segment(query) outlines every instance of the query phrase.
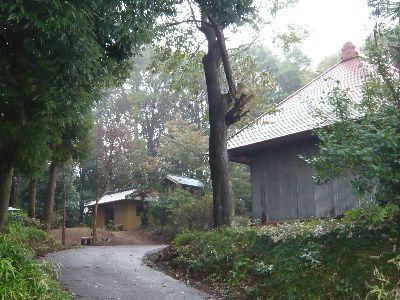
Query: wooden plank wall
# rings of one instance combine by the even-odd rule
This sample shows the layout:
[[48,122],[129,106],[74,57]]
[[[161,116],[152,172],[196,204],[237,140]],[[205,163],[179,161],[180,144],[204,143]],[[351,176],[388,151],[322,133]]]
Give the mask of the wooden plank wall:
[[300,154],[306,157],[310,157],[319,151],[312,141],[304,141],[304,142],[272,148],[256,155],[251,158],[252,204],[252,215],[253,219],[262,219],[262,215],[265,210],[266,222],[275,222],[279,221],[304,219],[316,217],[338,216],[348,209],[360,204],[359,201],[353,194],[348,180],[342,179],[333,180],[324,185],[316,185],[313,180],[313,170],[307,165],[305,161],[299,158]]

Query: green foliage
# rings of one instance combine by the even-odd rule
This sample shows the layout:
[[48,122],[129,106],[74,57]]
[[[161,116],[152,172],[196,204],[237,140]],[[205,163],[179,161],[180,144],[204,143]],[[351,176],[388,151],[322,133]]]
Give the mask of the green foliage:
[[[395,300],[400,298],[400,279],[397,283],[392,279],[384,275],[377,266],[374,271],[374,277],[377,282],[370,286],[369,296],[373,297],[377,299],[391,299]],[[392,264],[396,266],[398,272],[400,272],[400,254],[394,258],[389,260],[387,263]]]
[[105,230],[112,231],[114,229],[114,225],[112,221],[113,220],[109,220],[105,227]]
[[290,24],[286,26],[286,30],[282,33],[278,33],[274,39],[274,42],[280,46],[284,51],[286,53],[290,52],[294,45],[295,45],[301,42],[308,35],[308,31],[302,27],[291,24]]
[[[1,101],[0,112],[0,169],[2,173],[16,167],[22,174],[37,176],[46,166],[47,160],[63,161],[71,155],[79,153],[77,139],[86,136],[85,119],[93,104],[97,100],[102,89],[119,84],[127,77],[130,65],[128,59],[139,52],[143,44],[151,41],[156,18],[160,16],[173,14],[174,0],[152,1],[129,0],[125,1],[65,1],[55,0],[33,1],[20,1],[6,0],[0,2],[0,25],[2,34],[0,40],[0,87]],[[7,216],[6,205],[2,205],[0,221],[2,227]],[[6,186],[5,179],[0,184]],[[5,196],[1,201],[6,201]]]
[[183,120],[181,116],[177,116],[174,120],[166,122],[165,126],[166,132],[161,138],[159,147],[157,148],[158,154],[157,156],[160,168],[162,169],[164,173],[178,174],[182,176],[192,177],[205,180],[208,174],[207,158],[206,155],[208,148],[208,137],[200,130],[196,124],[191,124],[187,121]]
[[173,50],[170,48],[158,45],[153,47],[154,48],[148,69],[153,76],[159,74],[166,75],[161,79],[169,81],[169,92],[177,92],[181,93],[187,90],[188,94],[194,99],[187,99],[190,101],[196,101],[196,96],[204,94],[204,76],[202,63],[202,59],[205,53],[200,50],[195,52],[191,52],[191,49],[179,50]]
[[335,54],[324,57],[320,62],[319,62],[316,68],[316,72],[319,74],[320,74],[324,72],[330,68],[332,66],[340,61],[339,55],[338,54]]
[[[284,60],[281,59],[270,50],[264,47],[256,46],[258,47],[253,47],[248,50],[249,55],[253,56],[259,71],[269,71],[275,80],[275,89],[269,90],[264,97],[269,98],[271,102],[277,102],[281,101],[293,92],[297,90],[302,86],[310,81],[315,75],[310,69],[311,60],[298,49],[295,48],[285,54],[286,56]],[[264,105],[259,105],[258,111],[265,112],[267,109],[266,102]]]
[[[64,195],[63,188],[63,181],[65,178],[66,192],[67,196],[66,209],[67,218],[66,219],[66,227],[72,227],[77,226],[77,219],[79,212],[79,203],[80,199],[79,190],[79,174],[77,174],[78,163],[71,161],[66,163],[63,170],[64,176],[61,173],[58,177],[55,195],[55,202],[52,223],[53,228],[60,228],[62,220],[62,203]],[[44,200],[48,183],[48,169],[43,175],[37,177],[36,208],[36,219],[43,219]],[[27,209],[28,187],[28,182],[25,181],[21,188],[20,198],[18,206],[25,210]],[[90,178],[85,178],[84,187],[86,189],[87,185],[91,185]],[[85,200],[93,199],[91,195],[87,195],[87,190],[84,190],[84,194]],[[9,216],[13,219],[13,214]]]
[[93,138],[95,146],[95,166],[93,166],[98,174],[107,182],[107,189],[112,189],[130,184],[131,177],[140,164],[139,163],[142,159],[142,150],[138,141],[135,137],[135,122],[131,108],[126,98],[119,97],[119,92],[117,88],[114,90],[108,90],[96,107],[95,116],[96,117]]
[[[390,95],[389,86],[379,77],[373,77],[368,80],[364,87],[364,99],[359,105],[354,103],[349,97],[347,92],[336,88],[329,94],[328,102],[334,108],[329,116],[318,115],[324,120],[333,118],[337,123],[316,131],[320,140],[320,154],[309,161],[316,171],[316,181],[322,182],[338,176],[346,176],[352,173],[352,184],[356,191],[362,194],[372,193],[381,201],[385,202],[390,201],[399,202],[399,183],[400,175],[399,168],[400,142],[399,135],[400,121],[396,102],[389,98],[382,98],[382,95]],[[398,84],[398,80],[393,78],[393,84]],[[355,122],[355,116],[362,116]]]
[[61,131],[61,137],[59,141],[53,141],[51,146],[52,152],[51,160],[61,163],[67,163],[70,159],[74,159],[75,161],[84,160],[91,156],[93,149],[92,131],[93,129],[93,117],[92,113],[86,113],[78,118],[72,123],[69,122],[65,124]]
[[0,299],[71,299],[70,295],[61,289],[59,283],[55,280],[57,268],[51,264],[44,261],[40,262],[35,259],[35,255],[61,246],[56,241],[49,237],[47,233],[37,228],[25,225],[30,223],[29,218],[20,213],[16,214],[12,213],[9,222],[7,229],[7,233],[0,236]]
[[180,230],[205,230],[211,228],[212,203],[212,199],[211,194],[206,194],[202,195],[196,195],[186,198],[186,201],[182,203],[179,207],[177,218],[177,225]]
[[376,207],[371,210],[362,210],[350,211],[343,220],[332,219],[287,223],[262,227],[232,227],[206,232],[189,232],[178,235],[172,243],[170,251],[171,260],[168,264],[173,268],[191,276],[204,278],[209,283],[225,292],[228,298],[233,298],[240,292],[250,299],[358,299],[386,292],[394,294],[399,288],[400,273],[397,266],[399,251],[400,216],[398,206],[389,206],[382,208]]
[[235,211],[235,215],[250,216],[251,212],[251,192],[250,171],[248,166],[236,163],[230,163],[229,166],[230,181],[232,186],[232,193],[234,204]]
[[212,1],[208,0],[195,0],[199,7],[201,12],[202,16],[210,16],[214,18],[218,24],[219,24],[224,28],[232,24],[239,26],[246,23],[253,23],[255,18],[257,14],[257,9],[254,4],[254,0],[216,0]]
[[149,208],[152,215],[154,216],[157,223],[162,229],[166,226],[171,226],[174,232],[186,230],[203,230],[211,227],[211,196],[207,194],[203,195],[199,194],[191,194],[190,192],[177,187],[174,191],[161,193],[159,201],[154,201],[149,203]]
[[[341,90],[339,84],[328,95],[326,100],[332,109],[324,114],[318,113],[322,125],[331,124],[317,131],[320,149],[320,154],[309,161],[316,171],[316,182],[323,182],[338,176],[351,176],[352,184],[356,191],[367,196],[376,198],[383,203],[391,202],[400,203],[400,92],[399,88],[400,84],[399,77],[395,69],[399,67],[400,57],[400,52],[398,48],[400,27],[388,22],[378,22],[374,34],[374,38],[367,41],[366,49],[368,53],[366,72],[366,81],[363,87],[363,93],[361,101],[357,104],[349,95],[350,91]],[[387,1],[370,1],[370,6],[387,17],[388,11],[382,9],[381,5],[387,6]],[[393,17],[400,18],[398,12]]]
[[32,218],[27,217],[26,213],[22,211],[14,211],[9,213],[8,222],[11,224],[17,224],[21,226],[28,227],[36,228],[38,229],[42,229],[42,224],[40,224],[39,220],[35,219],[30,219]]

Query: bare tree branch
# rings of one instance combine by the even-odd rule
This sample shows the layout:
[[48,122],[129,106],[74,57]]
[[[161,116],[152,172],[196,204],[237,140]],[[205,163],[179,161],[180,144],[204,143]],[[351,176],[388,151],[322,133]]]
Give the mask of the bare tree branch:
[[247,103],[251,101],[254,97],[253,93],[250,95],[246,95],[242,93],[240,97],[235,99],[235,101],[233,107],[226,113],[225,120],[226,125],[229,126],[233,124],[238,121],[249,113],[249,111],[248,110],[244,112],[243,111],[244,108]]
[[[212,26],[208,22],[200,20],[195,19],[191,19],[189,20],[183,20],[170,23],[165,24],[166,27],[171,27],[187,23],[195,23],[197,27],[198,22],[199,23],[204,24],[208,26]],[[199,29],[200,31],[200,28],[198,27]]]
[[241,45],[235,48],[233,48],[229,49],[229,54],[231,57],[242,53],[247,50],[252,46],[259,42],[259,40],[256,36],[251,42],[244,44]]
[[198,30],[201,30],[201,27],[199,26],[197,21],[196,20],[194,10],[192,5],[191,0],[187,0],[188,3],[191,11],[192,16],[192,20],[193,19]]

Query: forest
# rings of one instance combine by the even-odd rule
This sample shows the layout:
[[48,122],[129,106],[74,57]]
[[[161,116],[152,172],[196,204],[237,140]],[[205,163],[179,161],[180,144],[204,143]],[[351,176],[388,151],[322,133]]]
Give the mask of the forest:
[[[143,55],[135,60],[134,70],[122,87],[105,90],[100,97],[90,117],[94,122],[86,127],[89,135],[85,145],[88,149],[83,158],[71,159],[59,166],[55,194],[55,227],[59,226],[62,202],[64,195],[64,188],[67,195],[67,226],[72,226],[91,221],[84,213],[84,205],[95,198],[96,162],[107,165],[108,181],[104,191],[111,191],[124,188],[141,186],[156,189],[163,176],[171,174],[197,178],[208,184],[207,191],[211,190],[207,157],[208,139],[206,96],[203,89],[204,82],[201,78],[201,62],[197,61],[197,68],[184,74],[185,78],[198,78],[198,92],[178,87],[180,78],[168,76],[161,70],[150,70],[150,61],[152,52],[150,48]],[[294,49],[285,60],[281,60],[265,48],[253,48],[247,51],[253,54],[251,64],[257,73],[271,66],[271,74],[277,81],[273,89],[277,89],[282,96],[272,95],[272,87],[266,96],[269,102],[262,102],[252,112],[254,116],[263,113],[266,105],[274,103],[273,97],[280,99],[298,88],[314,75],[310,68],[310,62],[299,50]],[[28,209],[30,189],[36,180],[36,206],[35,217],[42,219],[44,211],[44,200],[49,186],[50,167],[33,180],[15,169],[13,177],[10,200],[10,206]],[[248,170],[243,166],[232,163],[230,167],[237,213],[245,215],[249,213],[249,180]]]
[[[54,155],[54,159],[44,160],[42,166],[33,172],[15,167],[13,172],[9,202],[9,206],[26,210],[30,216],[46,221],[46,206],[54,196],[54,213],[52,217],[52,228],[61,227],[63,201],[66,197],[66,227],[74,227],[80,224],[90,225],[91,219],[84,211],[84,205],[96,198],[96,179],[101,174],[106,182],[100,193],[131,187],[142,189],[160,189],[161,179],[167,174],[175,174],[199,179],[206,184],[206,193],[211,193],[211,184],[207,153],[209,129],[207,111],[207,98],[201,63],[201,57],[205,54],[199,51],[194,58],[187,53],[179,51],[171,52],[167,61],[161,57],[160,51],[167,50],[149,46],[140,54],[128,61],[132,67],[120,87],[112,87],[100,90],[93,107],[84,115],[79,128],[67,128],[72,131],[64,134],[66,140],[57,146],[62,148],[50,149],[49,155]],[[282,59],[264,47],[252,46],[232,55],[232,67],[240,78],[247,78],[264,73],[259,79],[254,79],[254,87],[259,97],[252,104],[253,108],[250,116],[236,127],[242,126],[303,85],[323,70],[324,60],[316,72],[311,70],[311,61],[298,49],[294,47]],[[249,172],[246,166],[230,163],[230,170],[235,210],[237,215],[250,216],[250,189]],[[333,62],[339,58],[333,54],[327,61]]]

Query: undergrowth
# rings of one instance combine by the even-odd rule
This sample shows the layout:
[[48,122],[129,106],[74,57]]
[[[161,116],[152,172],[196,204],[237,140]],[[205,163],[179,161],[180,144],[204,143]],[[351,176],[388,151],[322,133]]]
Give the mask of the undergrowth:
[[399,249],[400,219],[399,208],[393,205],[382,208],[377,207],[371,210],[353,209],[342,219],[313,220],[304,222],[283,223],[275,226],[255,227],[232,227],[206,232],[189,232],[178,235],[172,243],[170,248],[160,255],[159,259],[164,261],[171,269],[207,283],[222,291],[227,298],[268,299],[400,299],[400,253]]
[[29,219],[22,214],[15,212],[11,214],[6,233],[0,235],[0,299],[4,300],[23,299],[71,299],[70,295],[66,292],[62,290],[56,278],[57,274],[57,267],[48,262],[36,260],[35,257],[49,251],[60,247],[59,243],[53,239],[45,232],[39,228],[37,223]]

